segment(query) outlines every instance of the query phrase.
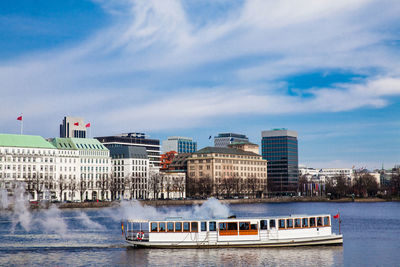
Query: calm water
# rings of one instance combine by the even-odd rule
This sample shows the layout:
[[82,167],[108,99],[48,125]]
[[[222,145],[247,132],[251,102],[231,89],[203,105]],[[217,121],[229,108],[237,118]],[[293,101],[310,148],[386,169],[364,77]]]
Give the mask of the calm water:
[[[121,211],[119,208],[108,209],[62,210],[50,210],[19,214],[19,218],[30,231],[24,230],[19,223],[13,232],[12,221],[17,219],[16,215],[4,212],[0,214],[0,266],[40,265],[45,266],[197,266],[361,266],[399,266],[400,240],[400,203],[286,203],[282,204],[253,204],[229,205],[230,212],[239,216],[279,215],[325,213],[335,214],[340,211],[342,218],[342,232],[344,236],[344,247],[318,247],[239,249],[134,249],[126,246],[121,235],[120,225],[117,219]],[[158,211],[183,213],[194,208],[183,206],[149,210],[153,213]],[[336,219],[333,226],[334,231],[338,232]],[[147,212],[141,209],[136,212]]]

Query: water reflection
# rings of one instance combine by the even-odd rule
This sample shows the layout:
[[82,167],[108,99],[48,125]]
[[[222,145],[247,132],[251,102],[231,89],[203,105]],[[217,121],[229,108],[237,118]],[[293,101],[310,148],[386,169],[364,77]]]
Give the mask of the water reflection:
[[244,248],[218,249],[141,249],[127,248],[126,253],[121,253],[121,265],[154,266],[166,266],[168,265],[179,266],[272,266],[340,266],[343,262],[343,247],[340,246],[336,247],[309,247],[287,248],[260,248],[242,249]]

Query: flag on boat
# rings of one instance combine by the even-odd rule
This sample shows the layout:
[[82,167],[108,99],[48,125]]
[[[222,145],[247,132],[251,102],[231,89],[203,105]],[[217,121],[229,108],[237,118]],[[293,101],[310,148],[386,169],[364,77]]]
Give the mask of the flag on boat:
[[73,124],[76,126],[79,126],[79,122],[77,122]]
[[84,126],[87,128],[91,127],[91,125],[92,124],[88,123]]
[[122,221],[121,220],[121,225],[122,235],[124,235],[124,225]]
[[337,219],[341,216],[340,215],[338,212],[337,214],[333,216],[333,218]]
[[22,116],[18,116],[20,117],[17,117],[17,120],[22,121]]

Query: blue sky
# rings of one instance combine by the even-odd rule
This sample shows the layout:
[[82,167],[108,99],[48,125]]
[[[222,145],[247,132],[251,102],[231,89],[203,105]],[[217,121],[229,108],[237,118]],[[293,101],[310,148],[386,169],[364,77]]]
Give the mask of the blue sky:
[[247,134],[252,142],[260,143],[261,130],[285,127],[299,132],[299,162],[310,167],[366,167],[371,168],[390,167],[400,163],[400,28],[400,3],[396,0],[353,0],[273,1],[265,0],[233,1],[223,0],[141,1],[121,0],[67,1],[19,0],[21,1],[0,1],[0,133],[19,133],[19,125],[16,117],[24,113],[24,133],[52,137],[58,135],[58,126],[65,115],[84,117],[87,122],[91,122],[93,136],[139,131],[148,133],[151,137],[163,139],[171,135],[195,137],[201,147],[212,144],[207,137],[224,131]]

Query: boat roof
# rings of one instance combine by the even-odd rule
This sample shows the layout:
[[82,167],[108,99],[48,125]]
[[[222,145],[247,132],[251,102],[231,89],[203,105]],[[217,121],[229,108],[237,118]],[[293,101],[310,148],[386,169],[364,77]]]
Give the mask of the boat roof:
[[148,222],[158,222],[179,221],[228,221],[255,220],[276,219],[298,218],[309,217],[319,217],[330,216],[330,214],[292,214],[290,215],[275,216],[255,217],[239,217],[231,218],[227,217],[213,218],[194,218],[172,217],[167,217],[163,219],[129,219],[126,221],[131,222],[135,222],[139,223]]

